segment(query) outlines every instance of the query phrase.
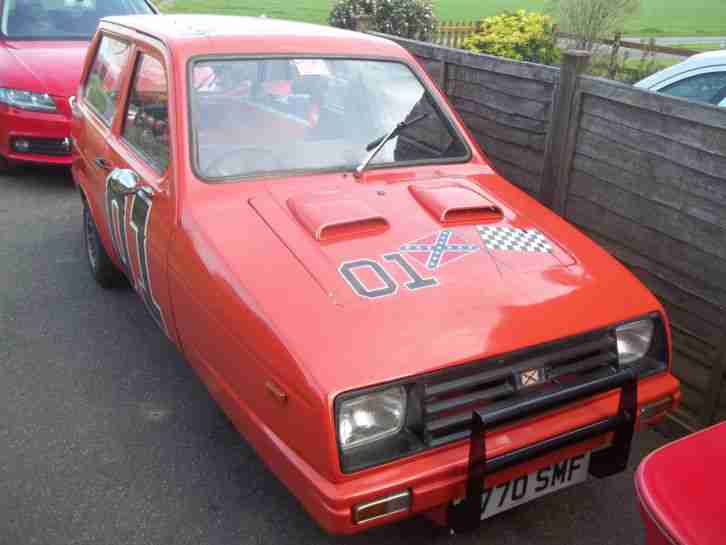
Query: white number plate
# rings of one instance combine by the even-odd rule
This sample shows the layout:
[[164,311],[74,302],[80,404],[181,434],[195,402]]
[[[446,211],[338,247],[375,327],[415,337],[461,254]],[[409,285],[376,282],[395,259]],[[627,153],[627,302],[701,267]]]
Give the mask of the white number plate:
[[588,452],[546,467],[490,489],[485,490],[482,499],[482,513],[481,518],[485,519],[512,508],[561,489],[583,482],[587,479],[590,459],[590,453]]

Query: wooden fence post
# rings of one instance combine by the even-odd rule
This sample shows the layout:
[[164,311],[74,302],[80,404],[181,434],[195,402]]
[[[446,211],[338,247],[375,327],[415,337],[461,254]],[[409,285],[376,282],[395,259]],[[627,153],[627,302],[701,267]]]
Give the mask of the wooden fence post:
[[574,152],[580,108],[579,78],[588,66],[591,55],[588,51],[571,50],[563,52],[559,82],[553,102],[550,126],[547,136],[540,194],[540,201],[562,215],[565,211],[565,205],[569,184],[570,170]]
[[621,45],[622,35],[619,31],[615,35],[613,43],[611,50],[610,61],[608,69],[608,78],[614,80],[617,74],[619,59],[619,52]]
[[438,83],[440,88],[447,97],[449,90],[448,85],[450,66],[445,57],[440,60],[440,74]]
[[370,29],[372,19],[371,15],[363,14],[353,16],[354,27],[353,30],[360,32],[368,32]]

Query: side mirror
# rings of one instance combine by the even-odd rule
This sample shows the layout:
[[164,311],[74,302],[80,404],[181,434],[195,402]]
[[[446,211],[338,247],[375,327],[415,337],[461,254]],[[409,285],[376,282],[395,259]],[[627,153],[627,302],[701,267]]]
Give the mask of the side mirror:
[[120,196],[126,196],[135,194],[140,190],[144,191],[149,196],[153,196],[153,191],[148,187],[140,185],[140,178],[133,170],[127,169],[122,169],[116,168],[107,176],[107,184],[110,191],[114,194]]
[[726,108],[726,98],[724,98],[718,105],[719,107],[723,107]]

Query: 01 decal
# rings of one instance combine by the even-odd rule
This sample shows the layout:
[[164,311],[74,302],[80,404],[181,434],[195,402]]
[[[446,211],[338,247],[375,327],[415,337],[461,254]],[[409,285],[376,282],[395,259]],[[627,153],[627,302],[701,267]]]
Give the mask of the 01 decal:
[[148,228],[150,220],[152,207],[152,201],[142,190],[134,195],[131,207],[131,216],[129,224],[135,235],[138,259],[139,278],[136,280],[137,290],[140,294],[146,306],[153,318],[162,330],[166,331],[166,329],[160,307],[153,295],[150,278],[148,259]]
[[[374,299],[389,296],[398,293],[399,286],[394,277],[386,271],[383,265],[374,259],[360,259],[342,263],[338,270],[345,280],[358,296],[368,299]],[[383,260],[389,263],[396,263],[410,279],[403,285],[409,290],[413,291],[439,285],[438,279],[434,277],[423,278],[401,253],[391,253],[383,256]]]
[[126,196],[115,193],[111,188],[110,181],[106,182],[106,210],[113,249],[117,255],[127,277],[131,279],[129,253],[127,243],[126,220]]
[[[161,329],[166,332],[166,328],[161,310],[153,294],[149,272],[148,257],[148,229],[152,208],[152,200],[141,190],[128,197],[130,203],[127,210],[127,196],[118,194],[112,190],[110,181],[106,183],[106,208],[113,248],[120,261],[125,274],[141,297],[151,316]],[[132,240],[136,246],[137,263],[139,273],[135,275],[134,268],[131,264],[131,255],[129,249],[127,224],[133,233]]]

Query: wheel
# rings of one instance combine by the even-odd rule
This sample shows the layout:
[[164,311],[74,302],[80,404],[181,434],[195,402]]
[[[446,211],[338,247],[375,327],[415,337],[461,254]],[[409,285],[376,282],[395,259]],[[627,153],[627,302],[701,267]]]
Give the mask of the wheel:
[[116,267],[108,255],[102,243],[88,206],[84,204],[83,217],[84,244],[89,265],[92,275],[98,284],[105,289],[109,289],[121,283],[123,279],[123,275]]

